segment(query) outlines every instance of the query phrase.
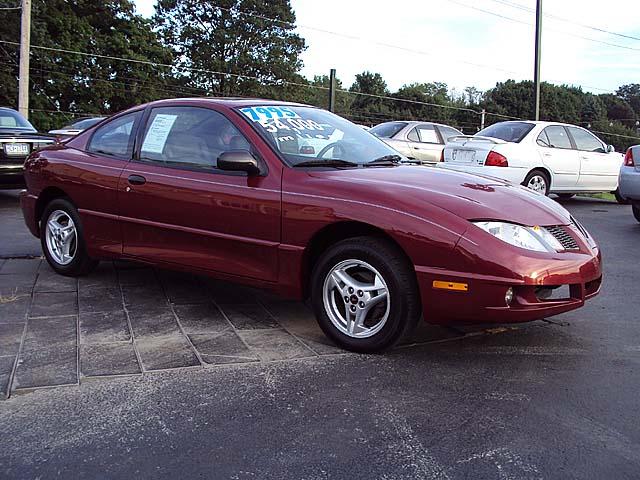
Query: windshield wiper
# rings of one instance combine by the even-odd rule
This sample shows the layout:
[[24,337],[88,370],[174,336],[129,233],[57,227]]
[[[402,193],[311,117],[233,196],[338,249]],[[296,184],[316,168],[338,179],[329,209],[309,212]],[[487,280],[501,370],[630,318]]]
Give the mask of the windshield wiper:
[[364,166],[379,165],[395,165],[400,163],[402,159],[401,155],[391,154],[392,155],[387,155],[377,158],[370,162],[364,164]]
[[320,159],[316,160],[303,161],[292,166],[296,167],[357,167],[360,165],[358,163],[337,159]]

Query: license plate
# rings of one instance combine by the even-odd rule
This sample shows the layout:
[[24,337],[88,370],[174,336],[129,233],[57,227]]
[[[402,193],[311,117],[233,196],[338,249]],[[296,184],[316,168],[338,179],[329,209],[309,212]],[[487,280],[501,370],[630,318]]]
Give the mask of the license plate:
[[453,161],[457,162],[466,163],[470,163],[474,161],[475,155],[475,151],[471,150],[466,150],[454,149],[452,152],[452,157]]
[[4,148],[6,155],[11,156],[24,156],[29,154],[29,144],[25,143],[5,143]]

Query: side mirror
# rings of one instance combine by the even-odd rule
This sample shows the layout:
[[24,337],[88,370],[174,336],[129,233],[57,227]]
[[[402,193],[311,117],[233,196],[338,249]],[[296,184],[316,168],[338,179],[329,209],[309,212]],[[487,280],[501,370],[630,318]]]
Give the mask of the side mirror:
[[609,144],[608,146],[607,144],[606,151],[607,153],[611,153],[615,152],[615,148],[614,146]]
[[227,171],[241,171],[245,172],[250,176],[255,175],[259,175],[261,172],[259,161],[247,150],[234,150],[222,153],[218,158],[217,165],[219,169]]

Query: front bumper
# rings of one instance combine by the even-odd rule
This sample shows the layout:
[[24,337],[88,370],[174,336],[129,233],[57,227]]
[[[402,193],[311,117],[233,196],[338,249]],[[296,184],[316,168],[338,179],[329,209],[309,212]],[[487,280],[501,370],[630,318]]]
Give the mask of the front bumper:
[[[602,280],[601,255],[598,250],[594,255],[571,255],[575,258],[565,260],[552,271],[548,270],[542,274],[532,272],[519,278],[505,278],[486,275],[461,273],[416,266],[416,270],[424,312],[424,317],[427,322],[435,324],[468,323],[516,323],[537,320],[573,310],[583,306],[586,301],[599,293]],[[568,286],[569,295],[563,299],[543,300],[536,293],[539,288],[552,286]],[[467,291],[441,289],[434,287],[434,282],[448,282],[468,285]],[[508,306],[504,296],[509,288],[513,288],[513,299]]]
[[36,210],[37,198],[33,195],[29,194],[27,190],[22,190],[20,193],[20,203],[25,223],[29,230],[34,236],[39,237],[39,227],[38,220],[36,217]]

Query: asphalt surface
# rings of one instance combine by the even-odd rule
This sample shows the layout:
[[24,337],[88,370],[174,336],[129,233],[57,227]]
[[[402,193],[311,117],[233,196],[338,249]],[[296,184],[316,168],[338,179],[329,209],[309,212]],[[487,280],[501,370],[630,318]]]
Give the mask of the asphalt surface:
[[[605,274],[602,293],[583,308],[527,327],[401,348],[385,355],[336,354],[298,360],[179,370],[84,382],[80,385],[30,391],[0,402],[0,478],[162,478],[299,479],[351,478],[526,479],[549,478],[637,479],[640,475],[640,341],[637,250],[640,239],[640,225],[633,218],[630,207],[589,199],[580,199],[563,202],[602,245]],[[6,195],[0,195],[1,256],[20,249],[25,256],[33,251],[23,238],[25,230]]]

